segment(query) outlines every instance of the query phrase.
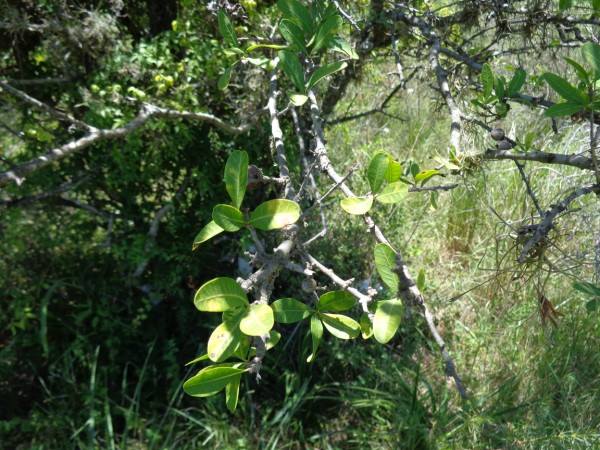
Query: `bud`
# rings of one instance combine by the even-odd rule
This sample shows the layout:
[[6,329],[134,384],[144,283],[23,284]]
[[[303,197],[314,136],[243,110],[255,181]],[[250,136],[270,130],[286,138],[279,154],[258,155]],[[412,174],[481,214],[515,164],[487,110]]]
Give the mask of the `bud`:
[[500,150],[509,150],[513,148],[513,144],[509,141],[506,139],[504,139],[499,142],[498,141],[497,148]]
[[492,138],[493,139],[497,141],[501,141],[505,138],[505,134],[503,129],[499,128],[495,128],[491,130],[490,135]]

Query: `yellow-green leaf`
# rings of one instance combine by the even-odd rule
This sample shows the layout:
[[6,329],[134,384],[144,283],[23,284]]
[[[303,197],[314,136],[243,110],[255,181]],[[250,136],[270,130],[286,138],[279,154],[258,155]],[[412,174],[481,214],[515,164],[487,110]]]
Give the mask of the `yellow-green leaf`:
[[320,296],[317,306],[318,310],[324,312],[330,311],[339,312],[351,309],[356,303],[355,297],[347,291],[341,291],[333,291],[327,292]]
[[399,300],[378,301],[373,323],[373,333],[376,340],[381,343],[384,344],[390,341],[396,332],[401,322],[403,309],[402,302]]
[[388,204],[400,202],[404,198],[408,191],[408,185],[402,182],[398,181],[393,183],[389,184],[376,196],[376,200],[381,203]]
[[367,213],[371,209],[373,202],[373,196],[370,195],[365,197],[351,197],[345,198],[340,201],[340,205],[343,210],[350,214],[357,215],[362,215]]
[[326,329],[337,338],[344,339],[355,339],[360,333],[360,325],[351,318],[344,315],[328,313],[320,313],[319,315]]
[[213,221],[211,221],[206,225],[204,226],[196,236],[193,243],[192,250],[196,250],[200,245],[208,240],[224,231],[222,228]]
[[255,303],[250,306],[243,317],[240,322],[240,330],[245,334],[249,336],[261,336],[267,334],[272,328],[274,324],[274,318],[273,311],[269,305],[262,303]]
[[246,224],[244,218],[243,213],[238,209],[230,205],[222,204],[218,204],[213,208],[212,215],[213,221],[224,230],[229,232],[233,232],[237,231]]
[[209,338],[207,345],[207,350],[210,360],[216,362],[220,362],[233,355],[243,336],[239,328],[240,321],[245,311],[242,310],[226,320],[215,329]]
[[250,215],[250,224],[256,228],[263,230],[270,230],[282,228],[296,222],[300,216],[300,207],[296,202],[284,199],[276,199],[267,201],[258,206]]
[[227,384],[225,388],[226,405],[229,411],[233,413],[236,409],[238,403],[240,383],[241,379],[241,373],[237,377],[233,377],[232,381]]
[[390,163],[391,158],[387,153],[379,152],[372,157],[367,170],[367,176],[371,189],[374,194],[380,191],[386,178],[386,174]]
[[248,306],[248,302],[246,294],[242,288],[237,283],[234,279],[224,277],[220,277],[211,280],[202,285],[195,294],[194,301],[195,307],[201,311],[214,312],[222,312],[237,308],[244,308]]
[[311,316],[310,326],[310,330],[312,345],[312,350],[311,354],[307,357],[307,362],[311,363],[315,359],[318,348],[322,338],[323,332],[323,325],[316,313]]
[[232,201],[233,206],[240,208],[244,197],[248,181],[248,154],[244,151],[236,151],[231,152],[225,165],[224,178],[226,189]]
[[360,324],[362,338],[366,340],[370,338],[373,334],[373,330],[371,321],[366,313],[363,313],[360,318],[359,324]]
[[216,394],[241,375],[245,370],[240,368],[217,366],[218,367],[210,366],[203,369],[184,383],[183,388],[185,392],[189,395],[197,397],[204,397]]

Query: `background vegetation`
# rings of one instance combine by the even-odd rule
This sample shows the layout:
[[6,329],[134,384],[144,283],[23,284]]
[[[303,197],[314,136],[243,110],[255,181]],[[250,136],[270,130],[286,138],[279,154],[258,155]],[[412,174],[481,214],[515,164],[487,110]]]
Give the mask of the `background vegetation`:
[[[185,397],[180,385],[193,371],[184,364],[200,353],[216,321],[197,312],[191,300],[196,289],[209,278],[246,271],[240,252],[251,244],[223,235],[192,254],[191,244],[200,227],[210,220],[211,206],[227,200],[221,181],[224,162],[231,149],[246,149],[252,162],[273,172],[266,120],[241,137],[230,136],[206,124],[158,119],[122,140],[106,141],[29,176],[25,184],[4,186],[0,203],[0,448],[221,449],[371,448],[444,449],[569,449],[600,448],[600,322],[598,313],[587,310],[584,296],[571,288],[571,275],[550,277],[544,290],[561,315],[558,326],[541,323],[536,286],[526,272],[516,278],[514,233],[507,225],[530,221],[531,204],[515,166],[475,160],[456,190],[441,193],[434,207],[428,194],[413,193],[403,204],[381,208],[375,213],[414,268],[425,272],[427,296],[472,398],[463,403],[444,377],[437,351],[424,331],[405,327],[388,346],[330,340],[314,364],[306,365],[306,328],[289,329],[267,358],[260,383],[249,377],[243,384],[238,412],[229,414],[221,396],[204,399]],[[249,66],[234,74],[229,93],[217,89],[217,80],[226,63],[213,12],[225,6],[240,30],[277,19],[277,10],[270,1],[209,2],[189,0],[157,2],[15,2],[1,1],[0,74],[7,80],[51,79],[43,84],[23,82],[19,88],[98,127],[123,125],[138,112],[130,98],[155,101],[174,109],[207,110],[236,124],[251,118],[251,105],[261,104],[260,79]],[[344,173],[356,162],[363,168],[374,153],[384,148],[400,160],[427,166],[446,149],[450,119],[423,79],[416,79],[388,105],[387,112],[327,127],[332,162]],[[25,161],[73,135],[55,120],[1,92],[0,97],[0,157]],[[376,276],[363,223],[328,207],[329,238],[315,244],[314,255],[336,267],[342,277],[370,280]],[[394,84],[394,58],[388,51],[376,51],[332,113],[334,117],[380,104]],[[556,133],[541,113],[517,106],[502,126],[512,133],[534,132],[537,146],[568,154],[581,152],[587,142],[586,126],[561,121]],[[562,219],[557,264],[598,259],[599,208],[595,198]],[[559,170],[531,165],[533,188],[547,203],[588,176],[575,169]],[[537,59],[526,53],[498,58],[493,68],[506,72],[520,64],[530,73],[567,70],[560,57],[579,53],[563,48]],[[472,155],[486,144],[487,136],[478,129],[465,131]],[[148,234],[157,211],[170,204],[154,240]],[[594,266],[577,264],[575,271],[579,279],[594,280]],[[360,169],[350,180],[358,192],[368,190]],[[290,277],[276,287],[284,293],[298,281]],[[351,12],[361,12],[368,2],[347,2]],[[267,199],[270,188],[262,187],[249,195]]]

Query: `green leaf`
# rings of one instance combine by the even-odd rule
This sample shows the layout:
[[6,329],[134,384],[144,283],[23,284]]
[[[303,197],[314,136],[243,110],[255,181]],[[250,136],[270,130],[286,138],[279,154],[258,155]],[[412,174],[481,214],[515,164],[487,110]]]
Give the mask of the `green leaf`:
[[346,291],[341,291],[330,291],[320,296],[317,306],[317,309],[322,312],[332,311],[337,312],[345,311],[351,309],[356,303],[355,297]]
[[402,317],[403,306],[401,300],[387,300],[378,302],[373,323],[373,331],[375,339],[380,343],[385,344],[391,340],[395,334],[400,324]]
[[385,176],[385,178],[388,183],[392,183],[397,181],[401,178],[402,174],[402,167],[400,163],[396,161],[390,156],[389,158],[388,165]]
[[[241,374],[236,377],[234,377],[232,381],[226,385],[225,390],[226,405],[229,411],[234,413],[237,407],[239,395],[239,391],[241,378]],[[242,370],[241,368],[237,370]]]
[[283,19],[279,25],[279,30],[281,34],[294,50],[299,51],[306,51],[306,45],[304,35],[304,33],[300,27],[293,22],[287,19]]
[[573,4],[573,0],[559,0],[559,9],[560,11],[564,11],[567,9],[571,8]]
[[215,362],[220,362],[227,359],[229,356],[233,355],[240,342],[244,337],[241,333],[239,326],[241,320],[244,315],[245,310],[240,310],[225,320],[215,329],[209,338],[207,345],[207,352],[211,360]]
[[213,208],[212,215],[213,221],[224,230],[229,232],[233,232],[237,231],[246,224],[243,214],[240,210],[230,205],[222,204],[218,204]]
[[184,391],[189,395],[197,397],[206,397],[216,394],[241,375],[245,370],[240,368],[217,366],[210,366],[203,369],[184,383],[183,386]]
[[296,202],[284,199],[273,199],[265,202],[258,206],[250,215],[250,224],[256,228],[262,230],[270,230],[282,228],[296,222],[300,216],[300,207]]
[[233,352],[233,356],[243,361],[248,361],[248,352],[250,348],[250,337],[241,335],[238,344]]
[[328,313],[319,313],[323,324],[328,331],[336,337],[340,339],[354,339],[361,333],[360,325],[354,320],[344,315]]
[[422,292],[425,290],[425,271],[422,269],[420,269],[418,274],[416,284],[419,290]]
[[294,323],[304,319],[310,316],[312,312],[310,308],[305,304],[293,298],[283,298],[277,300],[271,304],[274,314],[275,320],[280,323]]
[[419,173],[414,176],[415,181],[424,183],[431,178],[436,175],[438,175],[442,172],[436,169],[430,169],[428,170],[420,171]]
[[281,10],[286,19],[296,22],[307,35],[311,35],[314,28],[314,24],[309,11],[302,3],[297,0],[279,0],[277,3],[278,8]]
[[492,93],[494,85],[494,76],[490,67],[487,63],[483,65],[480,75],[480,80],[482,84],[483,88],[483,95],[488,98]]
[[312,73],[307,83],[306,88],[308,90],[312,89],[317,83],[326,77],[336,72],[344,69],[347,67],[347,63],[342,61],[337,61],[318,68]]
[[310,326],[310,330],[312,345],[312,353],[307,357],[307,362],[311,362],[315,359],[317,351],[323,335],[323,325],[316,313],[311,316]]
[[390,183],[375,197],[378,202],[386,204],[397,203],[404,198],[408,191],[408,187],[405,183],[398,181],[399,182]]
[[186,363],[185,366],[188,366],[199,362],[204,361],[209,359],[208,354],[204,353],[206,354],[201,355]]
[[584,109],[583,105],[571,103],[564,102],[566,103],[558,103],[551,106],[544,112],[544,115],[548,117],[552,117],[569,116],[578,112]]
[[393,294],[397,294],[399,280],[398,276],[395,272],[396,262],[396,253],[390,246],[382,243],[375,244],[374,253],[374,258],[377,271],[381,279]]
[[582,55],[585,60],[594,71],[594,79],[600,78],[600,46],[594,43],[588,42],[581,47]]
[[600,287],[592,283],[588,282],[573,282],[573,288],[580,292],[584,293],[584,294],[596,297],[600,297]]
[[510,97],[517,95],[523,86],[525,82],[526,78],[526,72],[520,68],[515,71],[515,73],[509,83],[507,91],[507,95]]
[[305,93],[305,85],[303,68],[297,55],[296,54],[286,50],[281,50],[278,54],[281,64],[282,69],[287,76],[292,82],[296,89],[302,93]]
[[595,299],[588,301],[586,304],[586,309],[588,313],[592,313],[600,309],[600,299]]
[[242,288],[237,283],[234,279],[225,277],[220,277],[211,280],[202,285],[195,294],[194,300],[194,304],[198,310],[209,312],[222,312],[237,308],[244,308],[248,306],[248,302],[246,294]]
[[386,174],[391,160],[390,156],[386,153],[382,152],[378,152],[372,157],[367,170],[367,176],[371,189],[374,194],[380,191],[386,178]]
[[359,325],[360,323],[362,338],[366,340],[373,336],[373,330],[371,321],[366,313],[363,313],[360,318]]
[[267,334],[272,328],[274,324],[274,318],[273,311],[269,305],[262,303],[255,303],[250,305],[244,316],[240,322],[240,330],[245,334],[249,336],[261,336]]
[[584,105],[588,102],[587,96],[572,85],[566,80],[555,74],[547,72],[542,77],[550,86],[556,92],[570,103],[574,103]]
[[328,17],[321,23],[314,39],[314,44],[311,53],[317,53],[320,49],[325,48],[331,43],[336,33],[339,29],[343,22],[341,17],[337,14]]
[[286,45],[272,44],[267,44],[256,43],[249,45],[246,50],[246,52],[251,52],[257,49],[267,48],[269,49],[280,50],[285,49],[288,47]]
[[357,215],[362,215],[367,213],[371,209],[373,202],[373,196],[370,195],[365,197],[351,197],[345,198],[340,201],[340,205],[343,210],[350,214]]
[[266,343],[266,350],[270,350],[271,349],[277,345],[281,338],[281,334],[275,330],[271,330],[269,333],[269,337]]
[[564,60],[575,69],[576,73],[580,80],[584,82],[584,83],[588,83],[589,81],[589,76],[587,72],[583,66],[582,66],[577,62],[570,58],[564,56]]
[[224,72],[219,78],[217,84],[218,89],[220,90],[224,90],[228,87],[230,80],[232,72],[232,67],[227,67]]
[[290,96],[290,100],[293,105],[299,107],[303,106],[306,102],[308,100],[308,96],[300,94],[291,94]]
[[332,40],[330,45],[330,49],[337,52],[341,53],[347,57],[357,61],[360,58],[356,52],[347,41],[336,35]]
[[195,238],[192,246],[192,250],[196,250],[200,245],[208,240],[224,231],[222,228],[213,221],[211,221],[202,228]]
[[224,178],[226,189],[232,201],[233,206],[240,208],[244,197],[248,181],[248,154],[244,151],[234,150],[229,156],[225,165]]
[[234,29],[229,19],[223,10],[219,10],[218,15],[218,25],[219,31],[225,42],[227,44],[231,47],[238,47],[238,42],[236,34]]

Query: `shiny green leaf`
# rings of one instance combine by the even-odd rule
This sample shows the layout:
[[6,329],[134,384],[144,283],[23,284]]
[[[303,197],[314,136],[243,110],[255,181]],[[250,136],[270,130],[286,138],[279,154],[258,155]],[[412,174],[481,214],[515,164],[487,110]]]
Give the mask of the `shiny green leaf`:
[[356,300],[354,296],[348,292],[339,290],[337,291],[333,291],[327,292],[321,295],[317,304],[317,309],[322,312],[327,312],[331,311],[338,312],[349,310],[356,304]]
[[402,182],[399,181],[389,184],[374,198],[381,203],[388,204],[397,203],[401,201],[406,195],[408,191],[408,185]]
[[195,238],[192,246],[192,250],[196,250],[200,245],[208,240],[224,231],[224,230],[213,221],[211,221],[202,228]]
[[241,373],[237,377],[233,377],[233,380],[226,385],[225,389],[226,405],[229,411],[233,413],[236,410],[238,402],[240,385],[241,377]]
[[283,298],[277,300],[271,304],[274,314],[275,320],[280,323],[294,323],[304,319],[310,316],[312,311],[307,305],[293,298]]
[[315,53],[324,48],[326,48],[331,44],[334,37],[337,32],[341,26],[343,22],[342,18],[338,15],[333,15],[328,17],[320,24],[314,39],[314,43],[312,49],[312,53]]
[[385,344],[391,340],[396,332],[400,324],[402,318],[403,306],[401,300],[378,301],[373,323],[373,331],[375,339],[380,343]]
[[216,394],[241,375],[245,370],[240,368],[217,366],[210,366],[203,369],[184,383],[183,386],[184,391],[189,395],[197,397],[204,397]]
[[233,206],[240,208],[244,197],[248,181],[248,154],[244,151],[233,150],[229,156],[226,163],[224,173],[224,180],[227,191],[232,201]]
[[367,213],[371,209],[373,202],[373,196],[370,195],[365,197],[351,197],[345,198],[340,201],[340,205],[343,210],[350,214],[357,215],[362,215]]
[[262,303],[255,303],[250,305],[240,322],[240,330],[245,334],[249,336],[261,336],[267,334],[272,328],[274,324],[274,318],[273,311],[269,305]]
[[311,315],[310,326],[310,330],[312,345],[312,350],[311,354],[307,357],[307,362],[311,363],[315,359],[317,351],[323,335],[323,325],[317,314]]
[[344,315],[328,313],[320,313],[319,315],[325,328],[333,335],[340,339],[355,339],[360,333],[361,329],[359,324],[354,320]]
[[390,156],[386,153],[382,152],[377,152],[371,159],[367,171],[367,178],[371,187],[371,191],[375,194],[380,191],[386,178],[386,176],[391,160]]
[[270,230],[282,228],[296,222],[300,216],[300,207],[296,202],[284,199],[276,199],[267,201],[258,206],[250,215],[250,224],[256,228],[262,230]]
[[218,204],[213,208],[212,215],[213,221],[224,230],[229,232],[233,232],[237,231],[246,224],[243,214],[240,210],[230,205],[222,204]]
[[194,303],[197,309],[201,311],[214,312],[222,312],[237,308],[244,308],[248,306],[248,302],[246,294],[242,288],[237,283],[234,279],[225,277],[220,277],[211,280],[202,285],[195,294]]
[[218,326],[209,337],[207,346],[207,350],[210,360],[216,362],[220,362],[227,359],[229,356],[233,355],[241,340],[244,337],[239,328],[240,321],[244,315],[245,310],[240,310],[234,315],[230,317]]

